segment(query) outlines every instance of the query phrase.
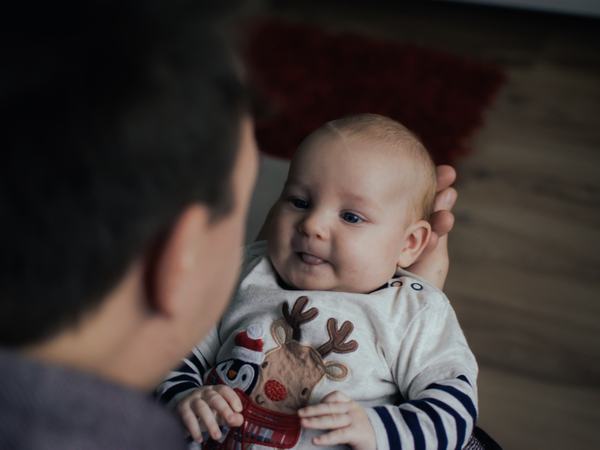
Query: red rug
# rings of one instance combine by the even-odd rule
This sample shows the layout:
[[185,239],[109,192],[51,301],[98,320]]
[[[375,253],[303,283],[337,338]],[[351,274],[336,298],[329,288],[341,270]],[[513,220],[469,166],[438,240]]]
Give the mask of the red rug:
[[467,138],[482,124],[482,113],[506,78],[502,70],[494,66],[434,50],[408,44],[379,40],[351,33],[333,34],[313,26],[266,20],[253,25],[246,51],[246,60],[252,80],[267,108],[257,116],[257,137],[261,150],[273,156],[289,158],[303,137],[329,120],[353,113],[369,112],[382,114],[398,120],[420,136],[438,163],[451,163],[469,150]]

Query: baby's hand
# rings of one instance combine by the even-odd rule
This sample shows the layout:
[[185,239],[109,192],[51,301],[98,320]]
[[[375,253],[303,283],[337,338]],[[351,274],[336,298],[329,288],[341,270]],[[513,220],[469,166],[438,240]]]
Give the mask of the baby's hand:
[[212,385],[201,387],[192,391],[191,393],[180,400],[177,407],[178,412],[185,426],[195,441],[202,442],[202,431],[208,431],[211,438],[217,440],[221,438],[220,424],[236,427],[241,426],[244,420],[241,414],[243,407],[240,399],[233,389],[228,386],[222,385]]
[[375,435],[365,410],[357,403],[344,394],[337,390],[325,396],[320,404],[304,407],[298,411],[302,426],[310,429],[333,430],[320,436],[313,438],[313,444],[319,446],[331,446],[341,444],[349,445],[356,450],[374,450],[376,446]]

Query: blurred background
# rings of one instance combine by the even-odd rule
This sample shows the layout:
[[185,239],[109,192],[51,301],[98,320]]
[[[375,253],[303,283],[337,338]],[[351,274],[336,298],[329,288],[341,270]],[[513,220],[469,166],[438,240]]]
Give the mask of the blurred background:
[[261,170],[248,224],[248,240],[253,240],[285,178],[289,158],[302,135],[323,122],[351,112],[380,112],[400,119],[420,134],[439,162],[452,162],[458,170],[456,224],[450,239],[451,267],[446,290],[479,362],[480,425],[506,449],[575,449],[600,448],[600,214],[600,0],[507,0],[470,2],[432,1],[260,1],[261,16],[251,20],[245,52],[250,74],[268,102],[257,120],[259,144],[263,147]]

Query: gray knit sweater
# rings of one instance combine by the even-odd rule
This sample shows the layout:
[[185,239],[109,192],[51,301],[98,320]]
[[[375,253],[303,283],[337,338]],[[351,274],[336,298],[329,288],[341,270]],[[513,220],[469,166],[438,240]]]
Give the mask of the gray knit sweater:
[[0,385],[0,450],[68,450],[185,449],[184,434],[176,419],[146,394],[115,385],[90,375],[61,367],[43,364],[0,348],[0,371],[2,378]]

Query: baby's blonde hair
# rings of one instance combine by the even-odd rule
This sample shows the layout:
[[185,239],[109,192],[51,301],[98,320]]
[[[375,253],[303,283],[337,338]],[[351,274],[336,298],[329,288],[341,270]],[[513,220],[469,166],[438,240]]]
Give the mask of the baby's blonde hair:
[[422,171],[422,177],[417,174],[420,185],[413,197],[413,204],[415,212],[418,218],[427,220],[433,211],[434,201],[436,190],[436,176],[435,165],[429,153],[419,138],[405,126],[394,120],[378,114],[365,113],[345,117],[328,122],[318,130],[328,129],[344,138],[351,139],[356,137],[373,139],[394,151],[404,151],[414,160],[417,171]]

